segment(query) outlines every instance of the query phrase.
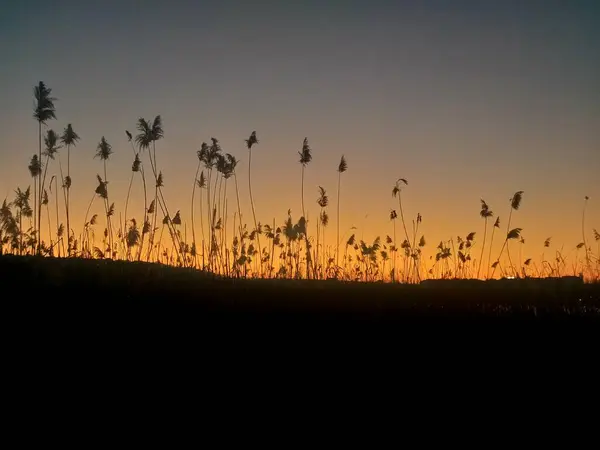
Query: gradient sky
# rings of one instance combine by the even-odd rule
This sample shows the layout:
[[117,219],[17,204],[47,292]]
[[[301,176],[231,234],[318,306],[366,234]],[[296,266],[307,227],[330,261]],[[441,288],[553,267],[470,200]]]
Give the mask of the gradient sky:
[[[3,105],[0,111],[0,196],[31,183],[26,165],[37,149],[37,125],[32,116],[32,87],[43,79],[56,97],[57,119],[47,125],[59,132],[70,122],[83,139],[72,155],[73,207],[82,217],[95,187],[101,163],[93,158],[98,141],[104,135],[115,151],[109,165],[109,192],[118,207],[124,202],[133,156],[123,130],[135,131],[136,118],[162,115],[165,133],[157,151],[170,210],[180,209],[184,220],[189,220],[189,201],[197,160],[195,154],[201,143],[217,136],[224,150],[237,156],[240,187],[246,221],[251,217],[247,189],[247,153],[243,140],[255,129],[260,142],[253,154],[254,199],[259,220],[283,223],[289,207],[295,219],[300,213],[300,166],[297,153],[306,135],[313,150],[313,161],[306,170],[305,193],[310,218],[317,219],[317,185],[325,186],[331,198],[329,236],[335,231],[336,166],[344,153],[350,166],[342,179],[342,233],[354,224],[367,239],[392,233],[388,212],[397,205],[390,193],[398,177],[409,179],[403,195],[406,217],[423,216],[422,230],[432,248],[442,239],[483,231],[479,199],[483,197],[505,225],[512,193],[524,190],[523,208],[513,215],[513,225],[522,227],[528,256],[539,256],[546,236],[569,250],[581,241],[581,213],[585,194],[590,196],[587,215],[589,241],[592,227],[600,229],[600,3],[596,0],[408,1],[181,1],[18,1],[4,1],[0,10],[0,89]],[[136,203],[129,210],[141,217]]]

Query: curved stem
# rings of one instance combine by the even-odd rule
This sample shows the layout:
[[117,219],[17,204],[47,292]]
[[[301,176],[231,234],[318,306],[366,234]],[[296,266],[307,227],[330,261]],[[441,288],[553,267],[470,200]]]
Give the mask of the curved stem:
[[[164,213],[167,218],[167,227],[171,236],[173,246],[175,247],[175,252],[179,261],[180,261],[184,267],[187,265],[185,258],[182,258],[180,254],[181,240],[180,240],[167,207],[166,201],[165,201],[161,186],[158,186],[158,182],[156,184],[156,191],[155,195],[160,194],[160,200],[162,201],[161,207]],[[154,170],[156,181],[158,181],[158,168],[157,166],[155,141],[153,141],[154,166]],[[156,215],[155,213],[154,221],[156,222]],[[159,201],[156,203],[160,204],[161,202]]]
[[583,242],[584,244],[584,248],[586,259],[586,269],[590,270],[590,275],[591,273],[590,262],[587,243],[585,233],[585,215],[587,203],[587,196],[585,199],[583,211],[582,216],[582,226],[581,224]]
[[[59,178],[55,177],[55,197],[56,215],[57,237],[57,245],[60,238],[58,234],[59,226],[59,203],[58,184],[58,179]],[[58,246],[59,258],[61,254],[61,251],[60,253],[61,248],[62,247]],[[64,244],[63,242],[63,246],[64,248]],[[60,163],[60,158],[59,161]],[[62,173],[62,168],[61,171]],[[62,179],[62,174],[61,177]]]
[[[41,170],[37,178],[39,178],[38,183],[37,213],[37,250],[38,255],[41,251],[41,213],[42,195],[43,189],[41,181]],[[41,141],[42,143],[42,122],[38,120],[38,136],[39,150],[38,155],[40,164],[41,164],[42,158]]]
[[[85,237],[86,233],[87,224],[87,220],[89,213],[90,210],[96,196],[96,194],[94,193],[86,211],[86,213],[84,217],[84,224],[82,232],[82,237]],[[84,243],[82,240],[82,251],[83,249]]]
[[[149,241],[148,258],[148,262],[152,253],[152,248],[154,245],[156,225],[157,215],[159,206],[158,203],[158,170],[156,166],[156,162],[153,158],[152,152],[149,148],[149,156],[154,177],[155,181],[155,198],[154,196],[155,211],[153,217],[153,222]],[[155,151],[155,148],[154,141],[153,142],[153,147]],[[154,151],[154,157],[155,153]]]
[[105,199],[105,204],[107,225],[108,235],[109,249],[110,247],[109,254],[109,258],[113,258],[113,234],[111,220],[109,212],[110,210],[110,206],[108,192],[107,168],[106,164],[107,160],[105,159],[103,160],[104,172],[104,181],[106,184],[106,191],[107,195]]
[[487,265],[486,275],[486,279],[490,278],[489,277],[489,272],[491,260],[492,250],[493,246],[493,242],[495,230],[495,225],[492,229],[492,233],[491,238],[489,251]]
[[202,270],[206,269],[205,268],[205,239],[204,222],[203,201],[203,197],[201,191],[199,196],[200,202],[200,216],[201,222],[202,244]]
[[499,255],[497,261],[497,263],[492,272],[491,278],[492,276],[492,279],[498,266],[499,264],[500,266],[500,259],[504,249],[506,247],[508,240],[509,239],[505,239]]
[[[37,195],[39,180],[39,175],[38,177],[37,175],[33,177],[34,185],[34,198],[33,219],[33,225],[34,233],[37,223],[37,209],[38,193]],[[20,249],[22,250],[22,242],[21,245]],[[21,251],[20,254],[22,254]]]
[[124,210],[123,233],[124,238],[127,231],[127,221],[128,223],[127,215],[128,205],[130,197],[131,190],[135,172],[132,171],[128,188],[125,204]]
[[[341,172],[338,172],[338,181],[337,204],[337,223],[336,246],[336,266],[340,267],[339,266],[339,244],[340,246],[339,238],[340,216],[340,198],[341,176]],[[323,239],[323,243],[325,246],[325,242]]]
[[[194,202],[196,186],[198,179],[198,174],[200,170],[201,165],[201,161],[199,160],[194,180],[192,193],[191,200],[191,213],[192,235],[192,241],[197,253],[196,243],[195,226]],[[194,267],[196,264],[196,256],[194,256]]]
[[238,210],[239,228],[240,244],[241,246],[242,232],[243,234],[242,219],[241,209],[240,205],[239,192],[237,177],[237,174],[235,173],[234,172],[234,177],[236,192],[237,206]]
[[[403,228],[404,230],[407,243],[410,247],[410,241],[407,230],[403,213],[403,211],[401,199],[401,191],[399,191],[398,194],[399,209],[401,217]],[[415,249],[410,249],[413,250]]]
[[[49,248],[52,249],[53,249],[52,233],[51,220],[51,215],[49,209],[49,201],[46,205],[47,215],[48,222],[49,240]],[[52,250],[51,256],[53,256],[53,252]]]
[[[250,147],[249,151],[248,174],[248,180],[249,192],[254,223],[254,227],[255,227],[258,246],[259,247],[258,252],[261,265],[261,270],[262,268],[262,248],[260,242],[260,233],[258,233],[258,228],[257,224],[254,204],[252,192],[251,177],[251,168],[252,152]],[[262,275],[262,269],[260,274]]]
[[[509,260],[510,267],[513,272],[514,272],[514,268],[512,262],[510,254],[509,247],[507,240],[506,239],[505,243]],[[506,236],[508,237],[508,234],[510,230],[511,219],[513,210],[511,205],[507,226]],[[498,261],[500,258],[499,256]]]
[[[145,233],[143,233],[144,228],[147,221],[147,192],[146,181],[143,167],[143,163],[140,159],[140,172],[142,180],[144,196],[144,216],[141,231],[140,243],[138,249],[138,253],[137,260],[140,261],[142,256],[143,248]],[[136,151],[134,145],[133,141],[130,141],[133,154],[134,158],[139,155],[139,151]],[[127,218],[125,213],[125,234],[127,231]],[[126,206],[127,209],[127,203]]]
[[38,217],[38,226],[39,224],[38,233],[39,233],[38,238],[38,253],[42,252],[41,251],[41,209],[44,189],[46,176],[47,174],[47,170],[49,163],[49,156],[47,156],[46,165],[45,165],[43,177],[41,186],[39,190],[40,197],[38,206],[40,215]]
[[477,276],[476,278],[479,279],[480,271],[483,259],[484,249],[485,249],[485,245],[487,230],[487,225],[488,219],[489,218],[485,217],[484,228],[484,235],[483,240],[481,253],[478,267]]
[[306,165],[302,164],[301,177],[301,198],[302,214],[305,220],[305,235],[306,257],[306,277],[310,279],[311,262],[309,241],[308,238],[308,221],[306,215],[304,204],[304,180],[305,166]]
[[[64,201],[65,205],[65,213],[68,220],[68,211],[67,194],[67,190],[65,186],[65,182],[60,155],[58,159],[59,165],[59,170],[62,182],[63,194]],[[66,256],[70,256],[69,243],[69,223],[67,219],[67,252]],[[58,227],[58,198],[57,199],[57,229]],[[63,252],[64,254],[64,238],[62,241]],[[58,196],[58,188],[56,183],[56,195]]]
[[301,200],[302,214],[305,219],[306,219],[304,203],[304,175],[305,167],[306,166],[302,165],[301,172]]
[[207,199],[207,218],[208,236],[207,243],[208,263],[208,267],[210,271],[212,268],[212,260],[211,245],[212,241],[211,212],[211,199],[210,192],[211,194],[212,172],[212,167],[208,166],[208,170],[206,195]]
[[[67,226],[67,248],[68,256],[71,256],[71,245],[72,247],[70,236],[71,236],[70,217],[70,185],[68,185],[64,188],[65,200],[65,210]],[[67,178],[69,178],[69,183],[71,183],[70,176],[70,145],[67,145]],[[63,186],[65,183],[62,173],[62,166],[61,168],[61,177],[63,180]]]
[[393,267],[394,275],[393,280],[395,283],[397,276],[397,260],[398,246],[396,238],[396,221],[397,220],[393,219],[393,226],[394,242],[394,246]]

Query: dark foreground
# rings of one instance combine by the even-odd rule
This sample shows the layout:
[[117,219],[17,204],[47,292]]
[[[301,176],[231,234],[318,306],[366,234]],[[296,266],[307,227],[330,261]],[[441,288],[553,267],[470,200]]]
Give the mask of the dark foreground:
[[[104,261],[0,256],[0,318],[3,334],[3,366],[12,379],[4,385],[13,392],[57,395],[47,416],[56,416],[55,405],[63,405],[66,391],[86,402],[88,393],[124,393],[110,405],[110,415],[122,409],[120,400],[131,396],[138,386],[144,400],[154,404],[158,388],[187,398],[196,388],[202,397],[192,407],[205,409],[208,394],[221,398],[233,389],[255,393],[260,399],[248,404],[261,404],[268,392],[277,392],[276,398],[289,399],[289,392],[300,392],[313,383],[323,387],[327,399],[335,385],[349,402],[357,402],[357,388],[375,391],[387,374],[402,391],[401,408],[406,408],[407,395],[422,395],[435,387],[450,393],[456,388],[450,377],[487,383],[495,389],[513,379],[530,388],[557,371],[575,371],[576,361],[595,361],[600,307],[600,285],[584,285],[576,280],[497,283],[449,282],[410,286],[324,282],[304,282],[261,280],[223,280],[201,273],[157,265]],[[506,374],[500,384],[490,382],[490,375]],[[410,373],[417,379],[409,383],[398,381]],[[384,388],[380,398],[386,398],[393,390]],[[24,403],[21,396],[18,402],[29,408],[35,403]],[[422,379],[427,389],[416,389]],[[534,368],[543,375],[531,375]],[[458,390],[462,402],[465,391]]]
[[257,355],[267,350],[268,356],[262,363],[277,368],[284,357],[297,361],[298,355],[313,357],[318,354],[331,364],[344,353],[354,362],[359,355],[409,367],[408,354],[435,362],[449,368],[457,365],[456,353],[469,350],[471,364],[479,365],[484,354],[496,361],[501,353],[512,358],[518,352],[526,361],[546,348],[553,361],[558,355],[570,355],[597,341],[600,322],[600,285],[583,284],[579,279],[502,281],[494,282],[451,281],[426,283],[416,286],[382,284],[342,283],[334,281],[228,280],[193,271],[151,264],[90,260],[0,256],[0,315],[5,346],[15,357],[13,365],[27,367],[43,359],[52,365],[62,353],[62,363],[78,365],[86,357],[94,361],[118,356],[126,364],[145,352],[153,361],[158,353],[207,368],[224,364],[230,367],[257,367]]
[[592,321],[600,319],[600,284],[584,284],[577,278],[534,280],[506,280],[482,282],[471,280],[428,281],[419,285],[395,285],[379,283],[343,283],[335,281],[239,280],[224,279],[196,271],[153,264],[111,261],[0,256],[0,275],[3,281],[3,306],[8,307],[18,305],[17,310],[50,314],[61,320],[78,316],[90,319],[114,320],[154,315],[165,318],[181,314],[186,319],[205,324],[215,321],[242,321],[296,323],[307,321],[326,322],[376,322],[385,323],[418,319],[485,319],[506,318],[538,321],[549,319]]

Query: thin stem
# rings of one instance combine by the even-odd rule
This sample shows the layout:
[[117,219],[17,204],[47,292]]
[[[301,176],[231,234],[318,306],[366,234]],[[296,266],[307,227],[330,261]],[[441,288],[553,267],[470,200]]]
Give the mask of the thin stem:
[[[198,179],[198,174],[200,170],[201,164],[200,158],[199,160],[197,168],[194,179],[191,200],[191,213],[192,235],[192,241],[197,253],[196,242],[195,225],[194,202],[196,186]],[[196,264],[196,255],[194,255],[194,267]]]
[[[515,271],[511,258],[508,243],[506,239],[505,243],[507,251],[510,267],[513,272],[515,272]],[[506,235],[508,236],[508,234],[510,230],[510,226],[513,209],[511,204],[511,207],[508,220],[507,227]]]
[[[84,226],[82,231],[82,235],[85,236],[87,227],[87,220],[89,213],[90,210],[96,196],[96,194],[94,193],[90,202],[87,209],[86,213],[84,217]],[[83,246],[83,241],[82,243],[82,248]]]
[[[38,201],[37,208],[38,206],[37,217],[37,253],[39,254],[41,251],[41,210],[43,185],[41,177],[41,170],[38,175],[39,178],[38,183]],[[38,120],[39,130],[38,128],[39,155],[38,153],[40,164],[42,160],[42,152],[41,148],[42,144],[42,122]]]
[[302,214],[305,220],[305,235],[306,257],[306,277],[310,279],[311,262],[310,249],[308,237],[308,221],[306,215],[304,204],[304,180],[305,166],[306,165],[302,164],[301,177],[301,196]]
[[[145,172],[143,166],[143,162],[140,161],[140,172],[142,180],[144,196],[144,218],[142,228],[140,243],[139,248],[137,260],[140,261],[142,256],[143,248],[145,233],[143,233],[143,230],[147,221],[148,210],[147,199],[147,189],[145,176]],[[136,152],[133,141],[131,141],[131,145],[134,156],[134,158],[139,155],[139,150]],[[157,210],[155,208],[155,213]],[[127,221],[127,218],[124,219]]]
[[584,249],[586,257],[586,269],[591,272],[590,261],[585,231],[585,216],[588,197],[586,196],[585,198],[583,211],[582,216],[582,223],[581,227],[582,233],[582,237],[584,245]]
[[479,279],[480,271],[483,259],[483,257],[485,245],[487,230],[487,225],[488,219],[489,218],[485,217],[484,228],[484,234],[482,247],[481,252],[480,259],[478,267],[477,276],[476,278]]
[[[252,152],[250,147],[249,152],[248,175],[248,182],[251,205],[253,215],[254,225],[256,231],[257,241],[259,249],[258,252],[260,256],[262,249],[260,242],[260,233],[258,233],[258,228],[257,224],[254,204],[252,192],[251,177],[251,168]],[[262,274],[262,258],[258,257],[261,261],[261,276]]]
[[[44,172],[42,182],[40,189],[41,194],[40,197],[40,202],[38,206],[39,206],[40,214],[42,209],[41,207],[43,202],[42,203],[46,176],[47,174],[47,170],[49,163],[49,156],[47,156],[45,168],[44,166]],[[40,246],[38,249],[38,252],[41,252],[41,219],[40,221],[41,214],[39,218],[38,216],[38,220],[40,228],[39,229],[38,242]]]
[[493,269],[491,277],[493,278],[494,275],[497,267],[500,265],[500,259],[504,249],[507,245],[508,239],[505,239],[499,255],[497,261],[496,259],[497,264],[496,265]]
[[486,275],[486,279],[489,279],[489,271],[491,264],[491,257],[493,245],[493,242],[495,230],[495,225],[492,229],[492,233],[491,238],[489,251],[487,265]]
[[239,228],[240,246],[243,232],[242,223],[242,217],[240,204],[239,193],[238,183],[237,179],[237,175],[238,174],[234,173],[234,177],[236,192],[237,206],[238,210]]
[[398,191],[398,195],[399,209],[401,217],[402,223],[406,238],[407,243],[410,247],[410,241],[407,230],[403,213],[403,209],[401,199],[401,191]]
[[[340,218],[340,199],[341,177],[341,172],[338,172],[338,181],[337,204],[337,223],[336,246],[336,266],[340,267],[339,266],[339,247],[340,243],[339,240]],[[325,246],[325,242],[323,239],[323,243]]]
[[106,191],[107,195],[105,199],[105,204],[107,224],[108,236],[109,248],[110,246],[109,254],[109,258],[112,258],[113,254],[113,236],[111,219],[109,214],[110,210],[110,206],[108,193],[107,166],[107,160],[105,159],[103,160],[104,174],[104,181],[106,184]]
[[128,205],[130,197],[131,190],[135,172],[132,171],[128,188],[125,204],[124,211],[123,230],[123,234],[124,238],[127,231],[127,221],[128,223],[127,215]]
[[204,223],[203,202],[203,198],[202,193],[201,191],[199,196],[200,206],[200,216],[201,222],[202,244],[202,253],[203,265],[202,269],[206,268],[205,267],[205,238]]
[[[59,231],[59,207],[58,188],[58,184],[57,186],[58,179],[59,178],[55,177],[55,196],[56,216],[57,236],[57,243],[60,238],[58,231]],[[61,247],[59,246],[58,245],[59,258],[60,256],[60,251]]]

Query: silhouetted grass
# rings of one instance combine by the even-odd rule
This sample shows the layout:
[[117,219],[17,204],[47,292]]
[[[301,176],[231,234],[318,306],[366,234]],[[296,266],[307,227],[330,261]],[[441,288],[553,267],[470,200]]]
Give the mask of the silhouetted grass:
[[[73,188],[70,172],[70,152],[81,139],[69,123],[60,137],[53,129],[41,130],[57,116],[52,91],[41,81],[34,89],[34,117],[38,123],[38,152],[31,157],[28,168],[34,187],[16,188],[14,199],[5,198],[0,209],[0,254],[54,256],[65,256],[89,259],[154,262],[242,279],[298,280],[305,279],[374,282],[379,281],[417,284],[423,280],[510,277],[521,279],[572,276],[584,277],[587,281],[600,280],[600,235],[585,223],[585,202],[581,222],[582,242],[572,245],[563,254],[563,247],[552,249],[538,259],[532,254],[522,255],[527,229],[512,227],[513,213],[520,209],[524,192],[519,190],[511,197],[505,236],[498,257],[492,258],[495,231],[500,228],[500,216],[495,218],[485,261],[488,220],[495,216],[483,198],[479,215],[484,220],[482,233],[471,230],[463,236],[447,236],[433,249],[420,229],[423,218],[420,213],[411,216],[402,201],[409,184],[407,178],[399,178],[393,186],[389,200],[399,204],[389,214],[389,228],[370,241],[359,240],[354,233],[344,242],[340,241],[340,221],[341,175],[350,167],[342,154],[337,170],[337,193],[335,242],[329,242],[325,237],[329,222],[328,201],[325,188],[319,185],[319,198],[305,202],[304,174],[308,163],[319,158],[304,138],[299,154],[301,167],[300,215],[288,210],[287,218],[261,217],[256,211],[251,182],[252,155],[260,143],[255,130],[243,141],[248,152],[248,190],[253,223],[244,223],[236,170],[238,159],[223,149],[217,138],[211,137],[211,144],[202,142],[198,151],[190,150],[190,160],[197,156],[189,216],[184,211],[188,208],[178,195],[176,207],[169,208],[164,196],[165,178],[157,160],[157,142],[166,137],[161,116],[157,115],[152,121],[138,117],[136,136],[125,130],[127,142],[114,143],[115,152],[131,145],[133,156],[125,202],[113,201],[115,195],[108,180],[108,164],[114,146],[101,137],[95,154],[102,162],[103,176],[97,175],[98,184],[84,216],[81,234],[71,228],[75,214],[70,205]],[[144,210],[133,213],[128,209],[135,172],[140,172]],[[98,221],[98,212],[90,211],[97,196],[104,204],[105,221]],[[232,193],[227,191],[228,180],[234,180],[236,208],[228,208]],[[67,169],[64,176],[59,149],[66,147]],[[320,209],[314,227],[309,217],[315,202]],[[60,212],[59,175],[63,191],[64,213]],[[54,203],[56,214],[55,228],[51,223],[50,202]],[[45,212],[49,233],[43,232],[41,217]],[[150,163],[152,177],[145,178],[146,160]],[[593,231],[593,242],[585,236]],[[200,231],[195,223],[200,214]],[[111,182],[116,170],[111,167]],[[551,246],[548,238],[543,248]]]

